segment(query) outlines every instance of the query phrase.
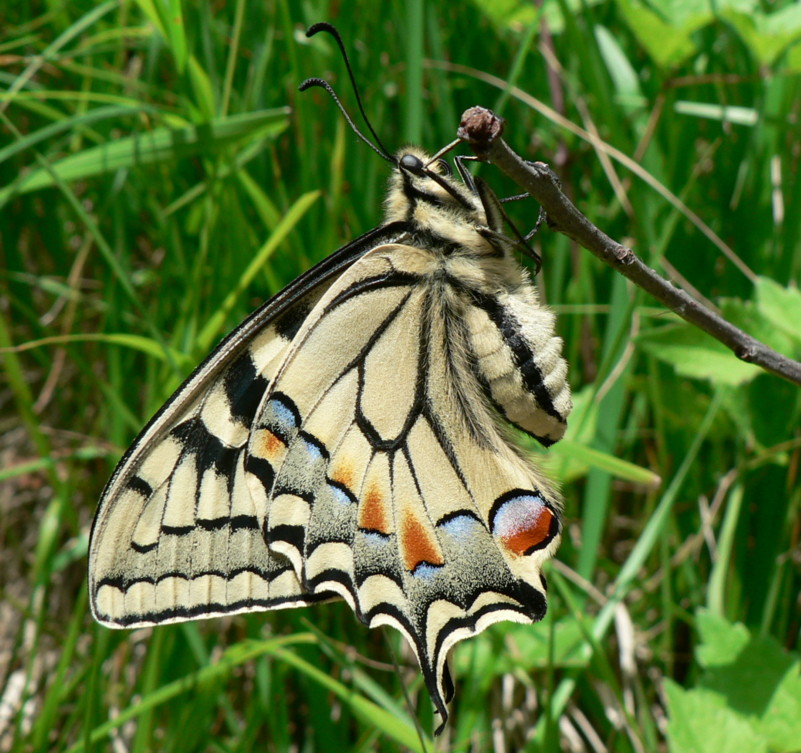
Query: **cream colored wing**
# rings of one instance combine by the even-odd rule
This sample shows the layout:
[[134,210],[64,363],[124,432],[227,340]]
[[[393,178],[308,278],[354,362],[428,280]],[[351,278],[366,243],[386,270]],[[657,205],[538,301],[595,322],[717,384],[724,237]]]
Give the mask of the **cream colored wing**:
[[[560,528],[558,497],[538,472],[505,439],[492,404],[499,393],[507,404],[526,399],[525,379],[493,391],[487,377],[487,354],[504,355],[513,372],[517,329],[511,343],[501,327],[485,327],[478,341],[465,325],[483,313],[465,281],[442,279],[435,255],[411,246],[387,245],[368,253],[333,285],[303,325],[267,392],[252,431],[243,468],[255,507],[265,511],[264,534],[270,550],[288,562],[303,591],[320,598],[336,593],[348,602],[365,625],[392,625],[407,638],[418,658],[443,725],[453,687],[445,662],[451,646],[501,620],[528,622],[540,619],[546,610],[545,587],[539,568],[557,548]],[[549,369],[563,372],[559,355],[548,361]],[[562,384],[550,391],[559,404]]]

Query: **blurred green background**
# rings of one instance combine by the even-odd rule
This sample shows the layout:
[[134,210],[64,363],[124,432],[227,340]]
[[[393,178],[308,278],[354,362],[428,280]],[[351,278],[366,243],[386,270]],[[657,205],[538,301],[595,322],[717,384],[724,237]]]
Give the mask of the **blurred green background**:
[[[449,728],[433,742],[431,706],[413,659],[394,631],[366,631],[341,604],[124,633],[98,628],[89,616],[84,577],[88,530],[100,491],[121,453],[145,422],[220,337],[256,306],[332,250],[379,223],[388,167],[353,136],[331,100],[319,89],[299,95],[296,86],[309,75],[331,80],[352,114],[356,108],[340,56],[330,38],[305,39],[304,28],[322,19],[336,23],[347,45],[370,119],[389,148],[416,142],[432,152],[454,138],[461,111],[478,103],[504,114],[507,141],[524,157],[549,162],[578,207],[610,236],[631,246],[651,266],[787,356],[801,357],[801,124],[801,4],[753,0],[408,2],[88,0],[5,3],[0,18],[0,751],[399,751],[801,751],[799,388],[744,364],[563,237],[543,229],[535,240],[545,263],[537,284],[558,315],[577,403],[567,438],[549,452],[548,467],[565,488],[567,527],[558,562],[549,566],[550,612],[539,626],[498,625],[455,650],[456,698]],[[520,228],[532,227],[537,206],[520,201],[509,209]],[[480,173],[503,195],[516,190],[488,165]]]

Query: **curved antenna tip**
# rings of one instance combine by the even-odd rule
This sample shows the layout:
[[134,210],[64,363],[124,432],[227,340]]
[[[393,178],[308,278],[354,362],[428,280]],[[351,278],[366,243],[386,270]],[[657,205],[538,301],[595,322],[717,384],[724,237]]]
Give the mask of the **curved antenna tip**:
[[338,39],[341,37],[334,26],[327,22],[318,22],[313,24],[306,30],[305,34],[307,38],[310,38],[321,31],[325,31],[331,34]]
[[303,81],[298,87],[298,91],[303,92],[310,88],[315,87],[321,87],[325,88],[325,83],[323,79],[316,77],[311,77]]
[[[306,32],[307,39],[320,31],[325,31],[332,35],[336,41],[339,48],[348,73],[360,113],[366,124],[369,131],[375,140],[379,148],[375,150],[389,161],[393,161],[388,151],[384,145],[367,117],[356,82],[355,78],[345,46],[339,33],[333,25],[327,22],[317,22],[308,28]],[[349,118],[349,122],[353,128],[352,120]],[[344,110],[340,104],[340,109]]]

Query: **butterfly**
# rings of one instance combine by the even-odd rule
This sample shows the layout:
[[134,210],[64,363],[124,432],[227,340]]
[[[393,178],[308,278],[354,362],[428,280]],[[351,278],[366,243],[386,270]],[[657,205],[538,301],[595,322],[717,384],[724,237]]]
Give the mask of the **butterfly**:
[[554,315],[540,303],[529,275],[515,258],[521,243],[504,234],[505,216],[496,195],[457,160],[458,177],[442,159],[408,147],[394,156],[383,224],[331,254],[260,307],[219,344],[145,427],[122,458],[103,493],[93,525],[89,551],[90,601],[94,619],[111,628],[131,628],[343,599],[366,626],[390,625],[401,633],[414,650],[443,729],[455,688],[447,665],[448,652],[457,643],[502,620],[527,623],[541,619],[547,609],[542,565],[557,549],[561,528],[561,501],[555,488],[509,436],[508,423],[549,445],[563,437],[571,402],[561,339],[554,334]]

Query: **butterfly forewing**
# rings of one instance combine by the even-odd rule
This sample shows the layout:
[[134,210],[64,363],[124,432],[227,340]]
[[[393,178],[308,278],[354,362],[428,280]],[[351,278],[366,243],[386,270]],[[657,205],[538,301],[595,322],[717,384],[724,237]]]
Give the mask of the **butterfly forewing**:
[[111,627],[132,627],[240,611],[300,605],[318,599],[304,595],[287,560],[268,551],[262,532],[266,509],[255,504],[246,487],[244,468],[245,451],[256,410],[301,324],[338,273],[382,238],[395,238],[397,228],[385,227],[363,236],[334,254],[267,303],[224,340],[151,421],[124,456],[104,491],[92,530],[89,569],[91,606],[97,620]]

